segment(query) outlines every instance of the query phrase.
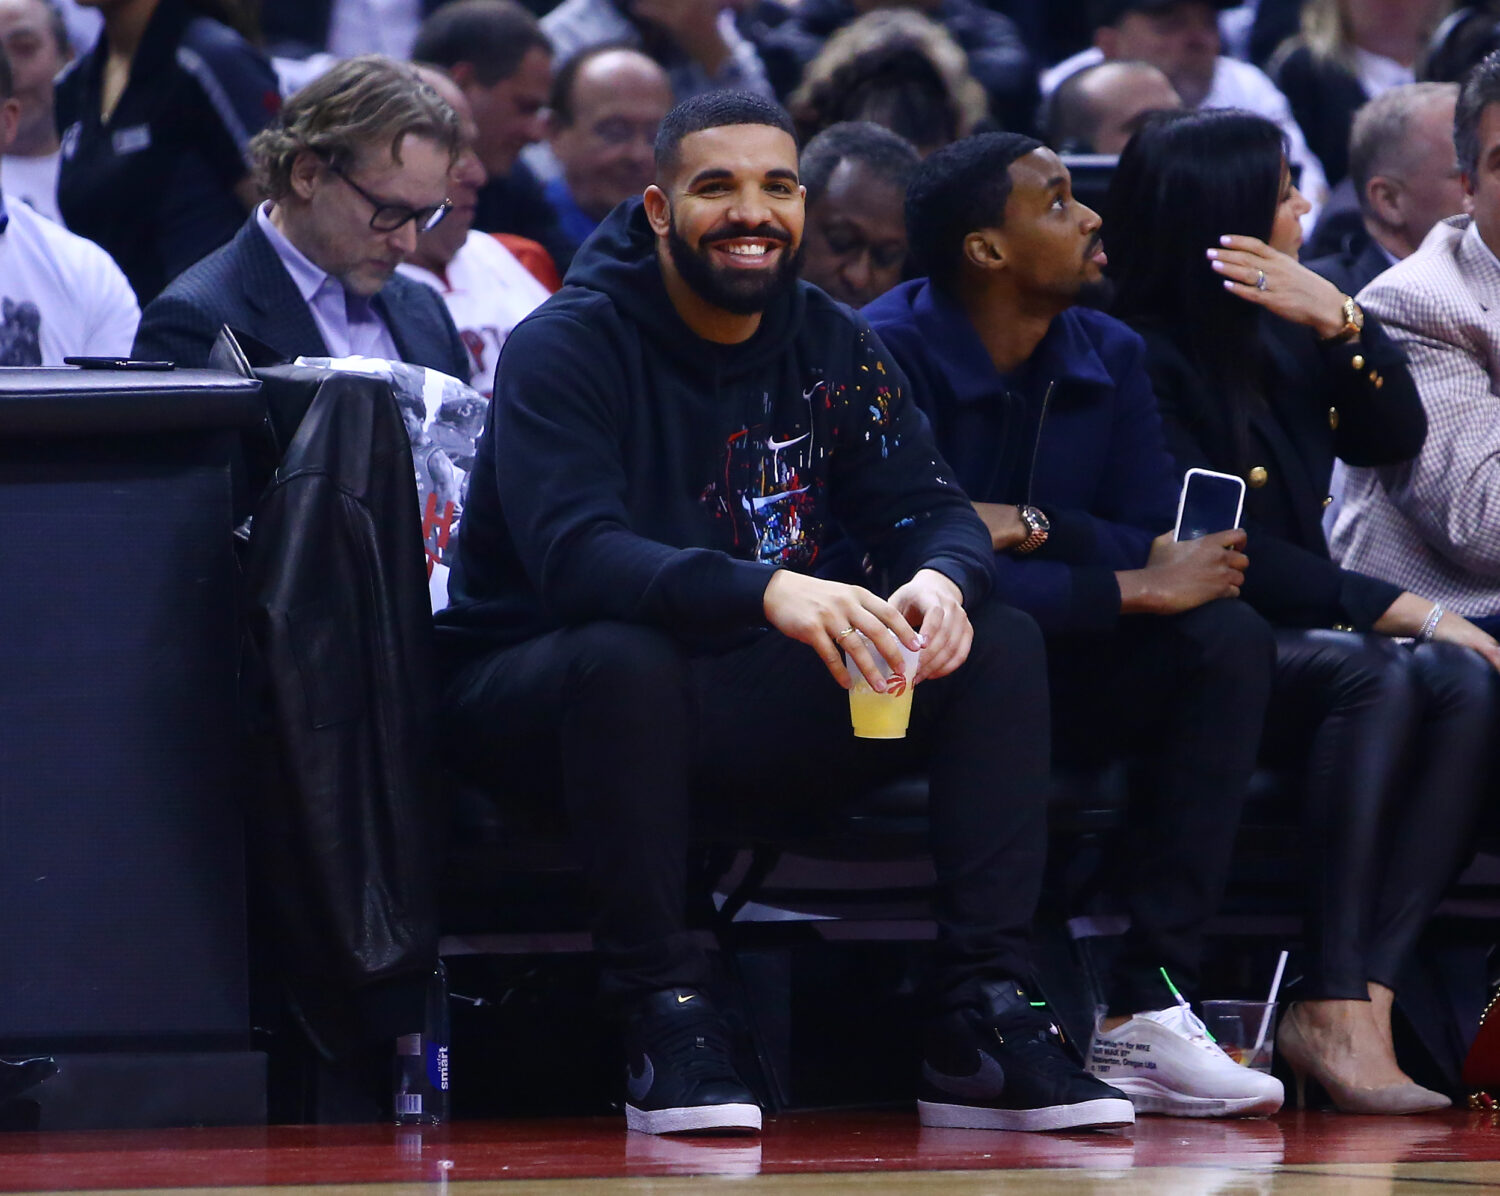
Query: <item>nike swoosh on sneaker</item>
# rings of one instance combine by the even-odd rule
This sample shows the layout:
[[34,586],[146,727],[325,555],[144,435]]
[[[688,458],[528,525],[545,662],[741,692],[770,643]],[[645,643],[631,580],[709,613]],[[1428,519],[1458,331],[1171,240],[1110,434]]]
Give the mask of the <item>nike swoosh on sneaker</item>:
[[980,1061],[978,1069],[970,1075],[958,1076],[937,1071],[927,1061],[923,1061],[923,1076],[925,1081],[933,1087],[948,1094],[965,1099],[991,1099],[1002,1095],[1005,1085],[1004,1072],[997,1060],[983,1052],[978,1052]]
[[627,1092],[632,1102],[643,1102],[654,1084],[654,1066],[649,1056],[645,1054],[643,1071],[638,1075],[632,1066],[629,1070],[627,1076]]
[[679,1005],[689,1002],[695,998],[696,994],[688,994],[686,995],[678,994],[675,999]]

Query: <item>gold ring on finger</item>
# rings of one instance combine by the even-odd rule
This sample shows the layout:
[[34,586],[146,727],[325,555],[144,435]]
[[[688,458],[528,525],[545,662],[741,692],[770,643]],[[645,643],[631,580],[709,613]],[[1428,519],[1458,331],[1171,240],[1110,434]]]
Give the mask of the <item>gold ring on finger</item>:
[[836,640],[841,641],[856,632],[856,628],[852,625],[847,627],[836,635]]

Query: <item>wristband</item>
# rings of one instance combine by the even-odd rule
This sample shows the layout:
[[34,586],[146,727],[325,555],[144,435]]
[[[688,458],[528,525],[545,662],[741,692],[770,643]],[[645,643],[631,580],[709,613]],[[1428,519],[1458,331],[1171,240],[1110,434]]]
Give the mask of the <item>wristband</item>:
[[1437,627],[1445,612],[1443,607],[1439,603],[1435,603],[1427,616],[1415,638],[1420,643],[1430,642],[1433,638]]

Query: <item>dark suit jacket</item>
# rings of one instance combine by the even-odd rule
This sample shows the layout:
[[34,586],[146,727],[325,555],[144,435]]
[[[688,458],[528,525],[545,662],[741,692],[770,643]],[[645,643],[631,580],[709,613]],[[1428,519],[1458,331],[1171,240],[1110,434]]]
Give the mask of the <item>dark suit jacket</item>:
[[[299,355],[324,356],[330,354],[309,308],[252,215],[233,240],[180,274],[143,312],[132,355],[149,360],[172,360],[185,367],[207,367],[210,350],[222,324],[247,334],[290,359]],[[464,380],[470,375],[469,357],[441,297],[425,284],[395,274],[372,301],[387,325],[404,362],[434,368]]]
[[1416,457],[1426,435],[1426,419],[1402,352],[1373,318],[1368,316],[1363,336],[1351,342],[1324,346],[1308,329],[1268,316],[1262,328],[1263,402],[1249,414],[1244,449],[1238,449],[1231,414],[1219,387],[1195,362],[1190,334],[1137,324],[1146,342],[1148,368],[1161,411],[1168,446],[1181,468],[1202,467],[1247,477],[1244,517],[1250,560],[1243,596],[1270,621],[1282,625],[1323,628],[1342,623],[1367,631],[1401,592],[1401,588],[1339,567],[1330,558],[1320,521],[1336,457],[1354,465],[1392,464]]
[[1339,252],[1302,263],[1330,281],[1347,295],[1356,296],[1366,285],[1392,265],[1391,261],[1378,244],[1365,232],[1349,238]]

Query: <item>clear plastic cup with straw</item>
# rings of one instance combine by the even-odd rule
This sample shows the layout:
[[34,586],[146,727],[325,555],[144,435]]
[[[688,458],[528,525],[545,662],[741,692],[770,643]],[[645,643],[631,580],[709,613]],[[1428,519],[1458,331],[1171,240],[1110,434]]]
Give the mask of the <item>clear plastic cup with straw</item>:
[[1203,1020],[1209,1031],[1226,1054],[1243,1065],[1267,1072],[1271,1070],[1274,1047],[1274,1021],[1278,995],[1289,953],[1281,951],[1268,997],[1262,1001],[1232,1000],[1211,1000],[1202,1002]]

